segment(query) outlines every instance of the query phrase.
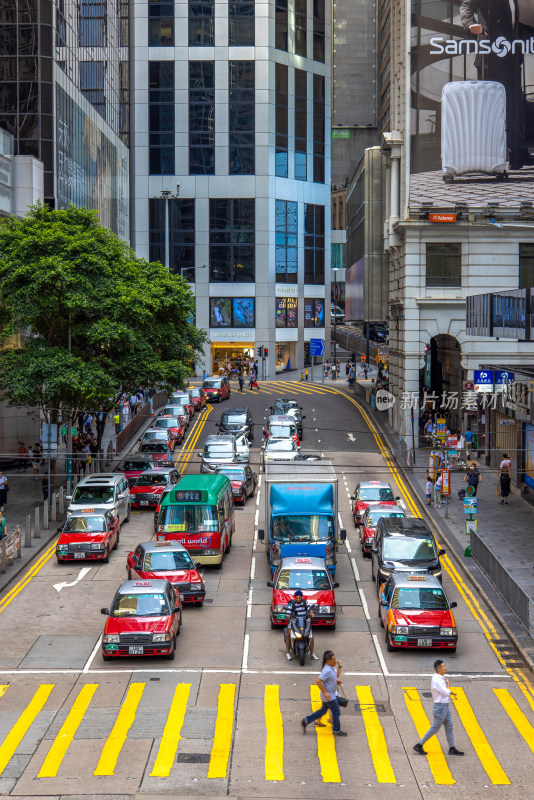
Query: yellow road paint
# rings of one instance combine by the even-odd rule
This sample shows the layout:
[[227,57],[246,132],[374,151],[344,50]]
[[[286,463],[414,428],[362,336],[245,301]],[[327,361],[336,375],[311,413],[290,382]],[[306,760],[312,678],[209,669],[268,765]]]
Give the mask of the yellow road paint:
[[283,722],[279,702],[279,685],[266,685],[264,692],[264,711],[266,730],[265,761],[265,780],[269,780],[284,781],[283,761],[284,747]]
[[215,734],[211,754],[207,778],[226,778],[229,758],[232,740],[234,716],[234,708],[236,684],[220,684],[218,700],[218,709],[215,730]]
[[395,775],[390,761],[383,729],[376,710],[370,686],[356,686],[356,692],[360,706],[377,779],[378,783],[396,783]]
[[479,758],[483,767],[491,781],[495,785],[510,785],[510,781],[501,766],[483,732],[478,722],[467,698],[465,692],[462,688],[455,688],[452,690],[455,694],[452,699],[457,712]]
[[118,758],[126,740],[129,731],[135,719],[136,711],[145,687],[145,683],[132,683],[129,687],[125,699],[122,704],[112,730],[103,747],[99,761],[94,774],[96,776],[109,776],[113,775]]
[[531,750],[534,754],[534,728],[520,708],[507,689],[499,688],[494,688],[494,692],[515,726],[523,737]]
[[174,762],[181,737],[181,732],[186,712],[188,699],[190,694],[191,684],[179,684],[176,688],[153,769],[150,775],[153,777],[168,777]]
[[87,684],[82,687],[65,721],[51,746],[49,751],[37,776],[39,778],[56,777],[58,771],[77,730],[82,721],[86,711],[98,687],[98,684]]
[[[451,785],[456,783],[450,771],[437,737],[435,735],[424,744],[429,765],[436,784],[443,785]],[[422,704],[417,689],[410,687],[403,687],[405,702],[416,729],[418,735],[421,739],[431,725]]]
[[0,685],[0,697],[2,697],[6,692],[9,687],[9,684],[3,684],[5,685]]
[[[329,711],[321,719],[327,726],[323,728],[316,728],[318,755],[320,763],[323,782],[341,783],[341,779],[337,759],[334,736],[331,728]],[[310,686],[310,691],[311,703],[313,712],[317,711],[322,705],[319,688],[315,684]]]
[[23,712],[0,746],[0,775],[1,775],[34,721],[45,705],[52,690],[56,684],[43,684],[38,688],[29,704]]
[[[176,460],[175,466],[180,467],[182,474],[186,471],[187,466],[191,458],[194,453],[194,449],[202,431],[208,416],[213,410],[213,406],[207,405],[201,418],[197,419],[197,427],[192,430],[184,445],[187,445],[187,449],[183,449]],[[191,438],[191,442],[189,444],[189,438]]]
[[54,538],[54,542],[37,561],[25,574],[21,579],[0,601],[0,613],[4,610],[31,580],[31,579],[37,575],[40,570],[51,557],[55,553],[57,538]]

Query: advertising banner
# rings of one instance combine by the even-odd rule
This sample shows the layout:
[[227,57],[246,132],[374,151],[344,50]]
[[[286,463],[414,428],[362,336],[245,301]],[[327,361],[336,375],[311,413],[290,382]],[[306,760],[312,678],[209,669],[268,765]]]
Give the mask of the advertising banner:
[[518,190],[525,196],[534,190],[534,93],[534,3],[530,0],[466,0],[456,3],[436,3],[432,0],[416,0],[412,5],[411,49],[412,53],[412,122],[410,203],[432,202],[440,206],[464,202],[484,206],[488,199],[487,190],[491,188],[491,199],[503,204],[517,204]]

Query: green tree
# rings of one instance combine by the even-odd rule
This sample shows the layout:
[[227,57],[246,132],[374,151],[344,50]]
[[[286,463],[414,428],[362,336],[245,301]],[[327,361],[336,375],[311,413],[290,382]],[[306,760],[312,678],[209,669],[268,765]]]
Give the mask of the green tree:
[[[101,226],[95,212],[83,209],[52,210],[37,204],[21,220],[10,216],[0,224],[0,343],[0,389],[13,406],[39,406],[56,423],[61,410],[68,410],[73,419],[78,409],[111,411],[122,392],[158,386],[171,389],[183,386],[193,363],[200,353],[206,335],[194,326],[194,298],[186,281],[170,272],[159,262],[150,263],[140,258],[112,232]],[[103,425],[97,429],[99,448],[102,440]]]

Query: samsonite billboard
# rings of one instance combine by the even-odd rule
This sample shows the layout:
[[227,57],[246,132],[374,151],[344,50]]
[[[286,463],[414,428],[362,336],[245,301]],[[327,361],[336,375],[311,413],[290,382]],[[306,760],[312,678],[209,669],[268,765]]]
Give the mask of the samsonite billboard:
[[534,0],[466,0],[460,3],[437,3],[433,0],[414,0],[411,37],[412,90],[411,94],[412,116],[410,202],[432,201],[435,205],[463,201],[483,206],[490,199],[525,197],[534,191]]

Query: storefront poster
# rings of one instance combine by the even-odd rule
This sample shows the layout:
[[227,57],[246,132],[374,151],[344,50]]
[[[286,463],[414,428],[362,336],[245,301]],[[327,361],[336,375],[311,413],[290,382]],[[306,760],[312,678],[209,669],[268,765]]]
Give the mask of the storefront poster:
[[531,488],[534,488],[534,426],[529,424],[525,425],[525,484]]
[[294,328],[298,327],[298,298],[285,298],[281,297],[275,299],[276,328]]
[[225,327],[232,327],[232,298],[210,298],[210,327],[218,328]]
[[255,303],[254,298],[233,298],[232,303],[233,327],[247,328],[254,327],[255,323]]
[[306,299],[304,302],[304,327],[324,327],[324,299]]

